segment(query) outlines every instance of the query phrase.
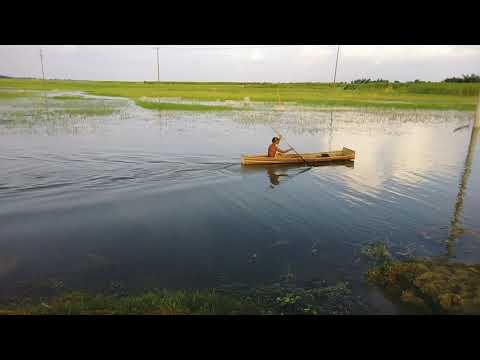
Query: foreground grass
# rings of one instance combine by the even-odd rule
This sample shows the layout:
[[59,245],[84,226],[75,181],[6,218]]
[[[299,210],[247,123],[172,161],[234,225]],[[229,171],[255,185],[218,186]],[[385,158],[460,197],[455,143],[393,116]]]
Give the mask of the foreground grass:
[[6,89],[74,91],[82,91],[94,95],[122,97],[138,100],[143,97],[158,98],[164,98],[173,97],[186,99],[210,101],[219,101],[233,100],[242,101],[247,98],[254,102],[292,102],[305,105],[340,106],[358,106],[407,109],[432,109],[473,111],[476,105],[480,84],[458,83],[380,84],[367,84],[351,86],[338,84],[334,89],[330,84],[318,83],[263,84],[257,83],[185,83],[163,82],[158,83],[95,81],[58,81],[50,80],[43,82],[39,80],[0,79],[0,88]]
[[293,314],[297,315],[348,314],[365,310],[352,293],[347,283],[342,282],[329,286],[323,283],[319,286],[299,287],[295,284],[291,274],[287,274],[286,278],[282,282],[253,288],[240,286],[228,285],[224,288],[214,290],[194,291],[173,291],[169,290],[153,291],[135,295],[124,295],[120,296],[104,294],[90,294],[79,292],[69,292],[43,301],[39,300],[18,303],[10,306],[0,306],[0,315],[38,315],[51,315],[55,314],[76,315],[101,314],[108,315],[142,315],[233,315],[237,314],[278,315]]
[[93,295],[77,292],[68,293],[53,299],[46,303],[24,305],[20,307],[5,308],[0,311],[0,315],[102,315],[197,315],[220,314],[251,314],[258,313],[258,309],[251,303],[227,296],[217,294],[213,291],[203,292],[165,291],[159,291],[133,296],[120,297],[103,295]]
[[233,108],[224,106],[213,106],[198,104],[193,104],[171,103],[158,103],[142,101],[137,100],[135,103],[139,106],[147,109],[154,110],[168,110],[191,111],[199,112],[210,111],[226,111],[233,110]]

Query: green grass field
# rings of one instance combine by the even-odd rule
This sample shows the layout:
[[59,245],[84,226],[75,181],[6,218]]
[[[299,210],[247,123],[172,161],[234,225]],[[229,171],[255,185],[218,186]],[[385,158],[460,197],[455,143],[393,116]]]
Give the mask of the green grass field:
[[[0,79],[0,90],[13,94],[13,90],[22,90],[31,91],[36,90],[83,91],[89,94],[129,98],[133,100],[139,100],[143,97],[158,98],[166,98],[170,97],[204,101],[243,100],[248,97],[252,102],[292,102],[303,105],[370,107],[409,109],[428,109],[474,111],[476,107],[477,99],[480,89],[480,83],[371,83],[356,85],[338,84],[335,88],[331,84],[321,83],[285,83],[281,84],[263,83],[221,83],[131,82],[95,81],[28,80],[12,79]],[[0,99],[15,96],[19,95],[0,95]],[[202,110],[194,107],[186,110]],[[175,105],[170,108],[175,109]]]

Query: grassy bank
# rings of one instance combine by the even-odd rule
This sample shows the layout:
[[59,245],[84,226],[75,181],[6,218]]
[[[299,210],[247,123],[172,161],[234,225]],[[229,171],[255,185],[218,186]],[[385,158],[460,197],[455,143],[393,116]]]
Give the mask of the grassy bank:
[[59,81],[49,80],[44,82],[35,80],[0,79],[0,89],[13,90],[39,90],[82,91],[94,95],[124,97],[137,100],[143,97],[158,98],[178,98],[209,101],[243,100],[247,98],[254,102],[292,102],[305,105],[342,106],[361,106],[389,108],[416,109],[450,109],[471,111],[475,109],[478,94],[480,90],[480,84],[474,83],[413,83],[391,84],[382,83],[353,85],[339,84],[334,88],[331,84],[319,83],[290,83],[286,84],[256,83],[199,83],[153,82],[149,83],[139,82],[83,81]]

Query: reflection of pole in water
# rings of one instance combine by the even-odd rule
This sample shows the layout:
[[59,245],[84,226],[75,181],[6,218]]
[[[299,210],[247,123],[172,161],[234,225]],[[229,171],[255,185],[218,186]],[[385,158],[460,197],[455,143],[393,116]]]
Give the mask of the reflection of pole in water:
[[474,123],[474,127],[479,128],[480,126],[480,91],[479,93],[477,105],[476,118]]
[[329,151],[331,151],[332,140],[333,132],[333,111],[331,111],[331,117],[330,126],[329,143]]
[[44,94],[45,108],[47,121],[49,120],[49,116],[48,101],[46,93],[46,91],[45,89]]
[[[475,125],[472,130],[467,155],[464,166],[464,171],[461,180],[458,194],[456,200],[453,217],[451,224],[450,231],[448,236],[447,249],[448,256],[453,256],[453,244],[456,239],[462,234],[463,230],[459,225],[460,221],[460,217],[463,207],[465,191],[468,179],[471,172],[471,168],[474,158],[476,144],[478,135],[480,128]],[[478,117],[478,111],[477,113],[477,119]]]
[[44,68],[43,57],[43,53],[41,48],[40,51],[40,58],[41,62],[42,76],[44,91],[44,95],[45,105],[47,120],[49,119],[48,110],[48,103],[46,94],[45,77]]

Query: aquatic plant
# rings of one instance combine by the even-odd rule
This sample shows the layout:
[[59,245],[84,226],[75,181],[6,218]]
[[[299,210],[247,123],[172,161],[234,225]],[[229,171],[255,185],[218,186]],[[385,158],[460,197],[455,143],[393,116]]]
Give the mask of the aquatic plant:
[[380,242],[376,242],[378,243],[374,243],[366,245],[361,249],[361,254],[366,257],[375,264],[382,264],[386,267],[391,260],[392,260],[392,256],[385,243]]
[[381,287],[391,297],[405,304],[411,305],[427,312],[442,313],[480,313],[480,265],[454,264],[425,259],[417,259],[404,262],[390,262],[371,268],[366,275],[368,281]]

